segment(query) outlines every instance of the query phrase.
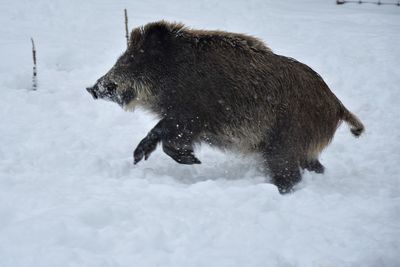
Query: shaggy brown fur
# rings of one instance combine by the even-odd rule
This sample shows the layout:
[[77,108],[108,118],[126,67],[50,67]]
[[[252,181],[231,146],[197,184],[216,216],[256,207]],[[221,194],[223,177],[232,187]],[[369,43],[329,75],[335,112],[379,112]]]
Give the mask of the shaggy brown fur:
[[232,149],[243,152],[254,152],[262,154],[271,173],[274,182],[282,193],[290,191],[301,178],[300,167],[321,173],[325,169],[318,161],[319,153],[330,143],[337,128],[343,120],[350,124],[352,133],[356,136],[360,135],[364,129],[363,125],[353,114],[349,112],[330,90],[320,76],[309,67],[293,59],[275,54],[258,39],[247,35],[217,31],[209,31],[188,29],[181,24],[159,21],[133,30],[128,49],[118,60],[114,67],[92,87],[87,89],[95,98],[103,98],[116,102],[124,108],[132,111],[138,104],[160,116],[160,121],[140,143],[134,153],[135,164],[143,158],[147,159],[160,141],[165,152],[179,163],[188,164],[201,163],[193,154],[193,144],[201,141],[226,149]]

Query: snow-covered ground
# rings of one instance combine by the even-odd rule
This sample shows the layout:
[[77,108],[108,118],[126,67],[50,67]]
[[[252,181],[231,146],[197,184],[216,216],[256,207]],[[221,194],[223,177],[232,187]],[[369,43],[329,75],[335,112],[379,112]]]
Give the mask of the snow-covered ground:
[[[0,267],[53,266],[217,266],[400,266],[400,7],[350,4],[336,6],[334,1],[305,0],[187,1],[86,1],[0,0],[0,150]],[[363,121],[367,130],[360,139],[353,138],[345,126],[340,127],[333,142],[320,158],[327,170],[324,175],[305,172],[304,179],[295,193],[281,196],[274,185],[265,182],[256,160],[231,153],[224,153],[203,145],[197,152],[202,165],[186,166],[177,164],[158,149],[148,161],[132,166],[132,151],[156,122],[152,116],[141,111],[126,113],[115,104],[93,100],[85,89],[110,68],[125,48],[123,17],[123,8],[128,8],[130,28],[160,19],[179,21],[196,28],[220,29],[251,34],[260,37],[277,53],[293,57],[309,65],[319,72],[342,102]],[[39,91],[30,91],[32,70],[30,36],[36,38],[39,78]]]

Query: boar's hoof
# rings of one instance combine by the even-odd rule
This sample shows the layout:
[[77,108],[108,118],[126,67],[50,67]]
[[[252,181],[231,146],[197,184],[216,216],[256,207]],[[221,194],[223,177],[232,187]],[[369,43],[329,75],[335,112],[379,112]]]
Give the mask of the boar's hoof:
[[278,171],[275,171],[275,174],[273,174],[273,180],[274,184],[278,187],[278,189],[281,194],[285,194],[290,193],[294,191],[294,187],[297,183],[301,181],[301,177],[300,170],[295,166],[293,166],[291,170],[289,165],[288,167],[283,167],[283,169]]
[[282,184],[276,183],[276,185],[278,188],[280,194],[285,194],[292,193],[294,191],[293,186],[293,185]]
[[158,142],[158,140],[151,138],[148,137],[148,136],[141,140],[141,141],[137,147],[134,151],[134,164],[136,164],[144,158],[146,160],[147,160],[152,152],[156,149]]
[[311,163],[310,164],[308,168],[308,170],[313,171],[320,174],[323,174],[325,170],[325,167],[317,160]]
[[325,170],[325,167],[320,163],[318,159],[316,159],[306,163],[305,166],[302,166],[303,169],[307,169],[308,171],[312,171],[317,173],[319,174],[323,174]]
[[194,164],[201,164],[201,161],[194,156],[194,154],[193,150],[187,149],[180,149],[174,148],[163,144],[163,148],[164,152],[177,162],[181,164],[185,164],[189,165]]

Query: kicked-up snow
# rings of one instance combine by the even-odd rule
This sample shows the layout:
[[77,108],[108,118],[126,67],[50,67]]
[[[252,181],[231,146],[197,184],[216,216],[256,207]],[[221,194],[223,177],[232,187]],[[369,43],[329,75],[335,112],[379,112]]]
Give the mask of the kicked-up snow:
[[[400,67],[400,7],[348,4],[337,6],[334,1],[305,0],[301,1],[207,1],[87,1],[1,0],[0,5],[0,180],[0,267],[52,266],[144,266],[214,266],[218,267],[269,266],[400,266]],[[327,167],[324,175],[305,172],[303,180],[292,194],[280,195],[276,187],[265,179],[256,158],[218,151],[207,146],[198,147],[196,154],[203,164],[194,166],[179,165],[158,149],[148,160],[134,166],[131,152],[157,121],[152,115],[139,110],[132,113],[125,112],[116,104],[94,100],[85,90],[110,68],[126,47],[123,8],[128,10],[130,28],[161,19],[182,22],[194,28],[218,29],[255,35],[265,41],[274,52],[295,58],[309,65],[319,73],[343,103],[363,121],[367,132],[356,140],[344,124],[339,128],[332,143],[321,155],[321,162]],[[35,39],[38,64],[38,91],[32,91],[32,61],[30,37]]]

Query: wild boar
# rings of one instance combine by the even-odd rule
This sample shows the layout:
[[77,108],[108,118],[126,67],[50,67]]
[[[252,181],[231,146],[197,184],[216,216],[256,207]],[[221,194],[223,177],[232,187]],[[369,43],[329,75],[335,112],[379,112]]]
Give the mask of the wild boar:
[[319,154],[331,141],[336,130],[342,121],[348,122],[353,135],[357,137],[364,131],[364,127],[358,118],[346,109],[319,75],[308,66],[291,58],[275,54],[261,40],[248,35],[219,31],[196,30],[188,28],[181,24],[159,21],[134,29],[131,34],[129,46],[110,71],[98,80],[95,85],[86,89],[95,99],[99,98],[109,100],[117,103],[126,110],[134,110],[135,106],[140,106],[156,114],[161,119],[158,123],[139,144],[134,152],[134,163],[147,159],[160,142],[164,152],[177,162],[183,164],[199,164],[200,160],[194,155],[193,147],[195,143],[205,142],[211,145],[244,153],[260,153],[273,181],[281,193],[291,192],[294,185],[301,180],[301,168],[323,174],[324,167],[318,160]]

